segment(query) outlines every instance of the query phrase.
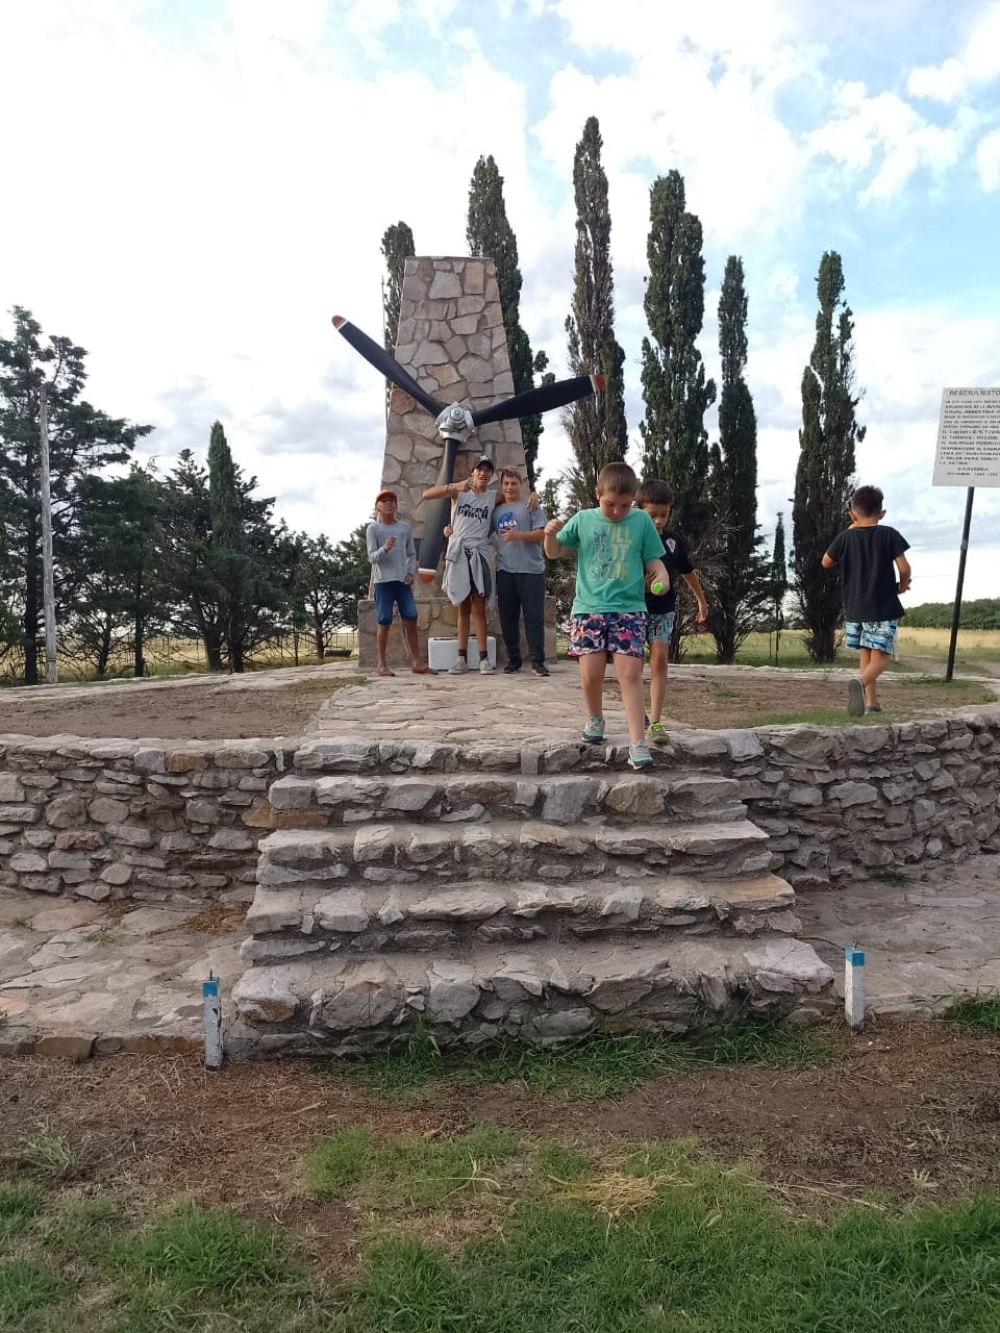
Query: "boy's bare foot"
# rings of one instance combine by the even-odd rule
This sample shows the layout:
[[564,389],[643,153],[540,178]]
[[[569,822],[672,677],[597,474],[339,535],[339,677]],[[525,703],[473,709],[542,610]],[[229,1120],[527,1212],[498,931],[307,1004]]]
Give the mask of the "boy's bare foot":
[[385,664],[381,664],[376,667],[375,676],[384,677],[394,676],[395,673]]

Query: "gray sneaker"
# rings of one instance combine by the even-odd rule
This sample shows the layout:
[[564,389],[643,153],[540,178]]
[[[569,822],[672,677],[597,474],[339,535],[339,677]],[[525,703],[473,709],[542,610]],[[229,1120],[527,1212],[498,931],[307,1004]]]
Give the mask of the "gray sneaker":
[[480,660],[479,667],[479,673],[485,675],[494,674],[496,669],[485,656]]
[[647,770],[652,767],[653,761],[648,742],[644,739],[633,742],[629,745],[628,763],[635,770]]
[[848,681],[847,698],[847,714],[852,717],[862,717],[865,712],[865,704],[864,687],[859,678]]
[[469,669],[467,660],[463,657],[459,657],[453,665],[449,669],[449,674],[463,674],[468,673]]
[[582,733],[582,739],[586,742],[592,744],[599,744],[604,740],[605,720],[602,715],[590,715]]

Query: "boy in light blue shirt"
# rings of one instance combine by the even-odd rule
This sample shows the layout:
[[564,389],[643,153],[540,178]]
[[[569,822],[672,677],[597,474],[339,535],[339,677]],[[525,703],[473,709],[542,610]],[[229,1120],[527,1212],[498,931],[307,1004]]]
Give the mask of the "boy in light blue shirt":
[[571,653],[579,658],[581,686],[588,715],[582,739],[596,745],[604,739],[603,686],[607,653],[611,652],[629,731],[629,763],[634,770],[645,770],[653,764],[645,734],[642,671],[645,646],[646,586],[655,583],[661,592],[669,588],[669,576],[662,560],[663,544],[648,513],[632,507],[638,484],[634,471],[622,461],[603,467],[597,485],[598,508],[581,510],[567,521],[552,519],[545,526],[544,553],[552,559],[576,549],[578,556],[576,584],[571,623]]

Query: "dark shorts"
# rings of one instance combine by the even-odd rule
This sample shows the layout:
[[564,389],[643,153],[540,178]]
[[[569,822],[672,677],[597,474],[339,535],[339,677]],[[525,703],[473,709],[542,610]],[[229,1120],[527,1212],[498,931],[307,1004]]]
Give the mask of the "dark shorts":
[[412,621],[417,619],[417,610],[412,587],[401,581],[389,581],[374,583],[374,597],[377,615],[377,624],[389,626],[392,622],[394,605],[398,606],[400,618],[404,621]]
[[632,613],[598,613],[586,615],[575,615],[571,616],[570,654],[576,656],[602,652],[643,658],[645,646],[646,612]]

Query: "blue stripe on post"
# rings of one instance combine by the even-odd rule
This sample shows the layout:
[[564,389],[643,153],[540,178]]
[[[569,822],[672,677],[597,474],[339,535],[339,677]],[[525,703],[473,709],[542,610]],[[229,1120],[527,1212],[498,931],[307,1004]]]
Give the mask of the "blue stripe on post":
[[845,951],[845,961],[852,966],[863,966],[865,961],[864,951],[854,948],[847,948]]

